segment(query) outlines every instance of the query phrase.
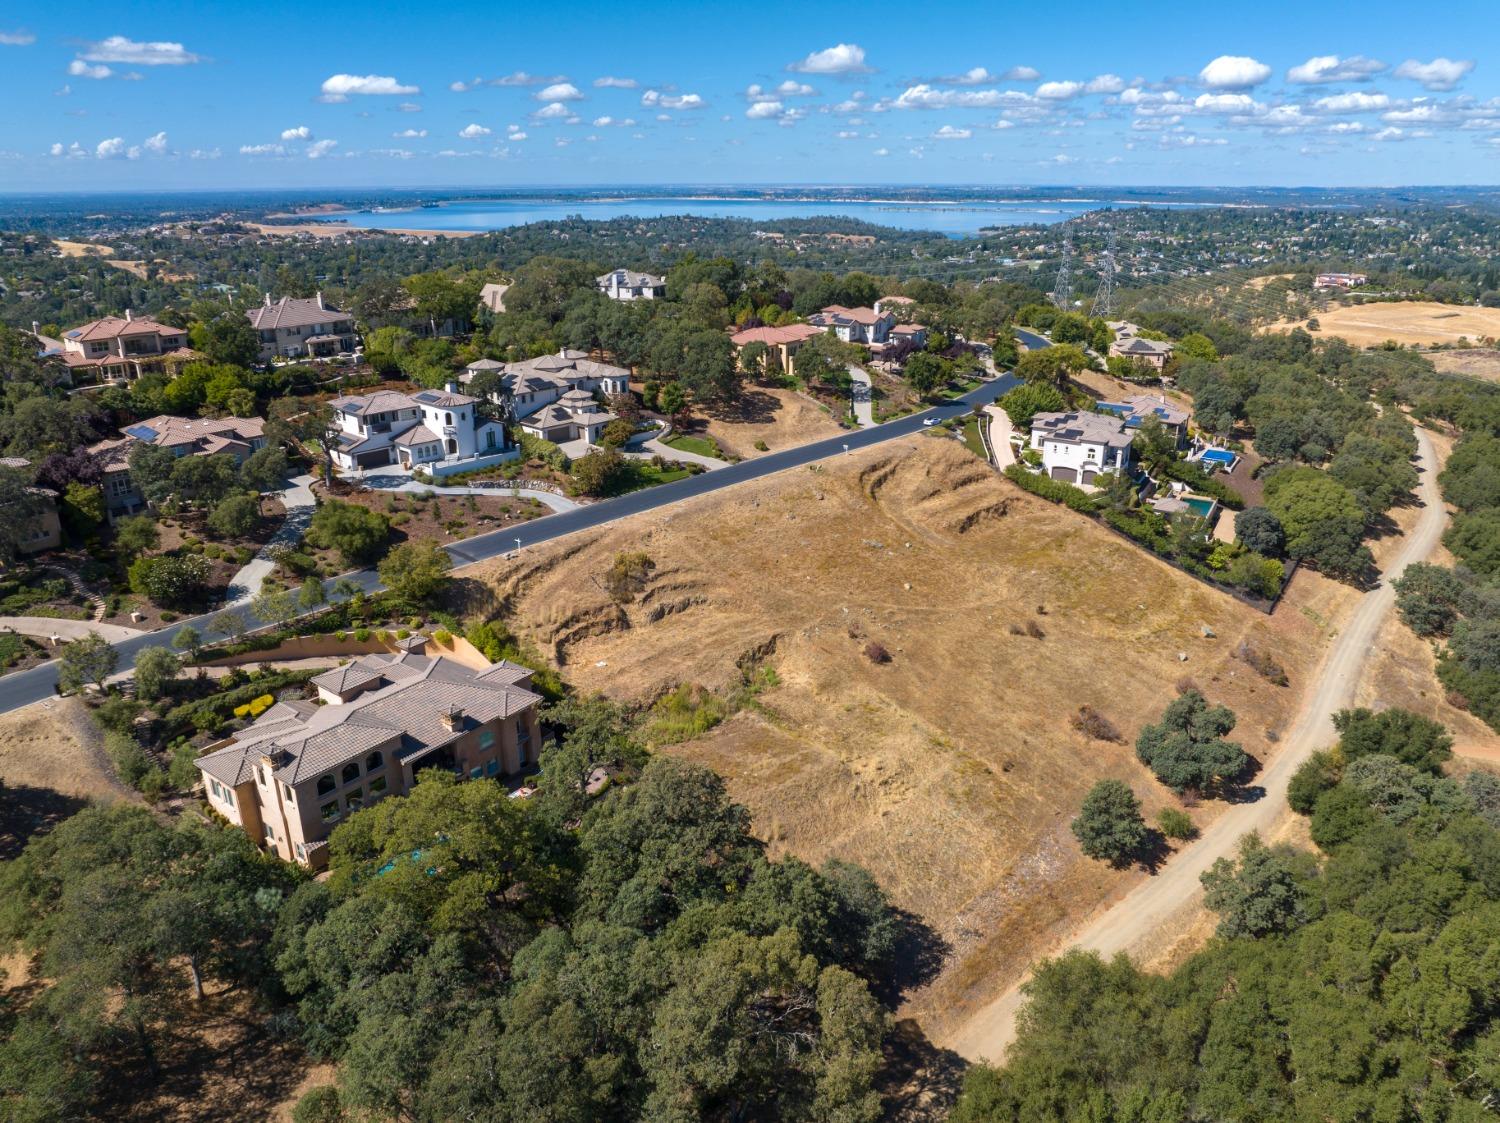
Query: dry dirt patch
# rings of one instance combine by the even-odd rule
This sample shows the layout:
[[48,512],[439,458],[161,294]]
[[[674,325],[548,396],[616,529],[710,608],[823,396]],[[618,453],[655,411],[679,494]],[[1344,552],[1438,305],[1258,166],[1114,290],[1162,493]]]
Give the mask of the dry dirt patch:
[[[643,702],[684,681],[716,687],[737,681],[741,659],[762,655],[777,671],[781,683],[707,736],[668,750],[719,769],[775,853],[859,860],[948,947],[945,970],[905,1007],[934,1038],[996,993],[1068,928],[1145,874],[1120,874],[1081,859],[1067,826],[1088,786],[1106,775],[1130,781],[1153,814],[1171,798],[1135,761],[1130,745],[1141,725],[1157,717],[1185,675],[1240,714],[1239,739],[1262,760],[1274,750],[1264,732],[1285,726],[1326,634],[1301,612],[1268,618],[1181,574],[1081,517],[1022,493],[949,441],[896,442],[841,458],[819,472],[801,468],[553,544],[516,560],[468,568],[489,588],[489,606],[561,664],[577,687]],[[645,550],[659,566],[643,595],[627,607],[614,604],[597,581],[617,552]],[[1241,638],[1273,652],[1286,665],[1294,689],[1272,688],[1229,655]],[[1083,703],[1102,711],[1124,734],[1124,743],[1088,741],[1068,721]],[[886,646],[893,660],[877,666],[862,654],[871,640]]]
[[1500,383],[1500,350],[1489,348],[1472,348],[1429,353],[1428,357],[1439,372],[1456,374]]
[[824,408],[796,391],[770,387],[752,386],[733,405],[707,414],[707,432],[725,452],[745,459],[765,454],[755,447],[757,441],[763,442],[769,451],[778,451],[838,434],[843,431]]
[[[1317,315],[1320,336],[1337,336],[1356,347],[1374,347],[1391,340],[1403,345],[1455,343],[1464,338],[1477,341],[1486,337],[1500,336],[1500,309],[1421,302],[1393,302],[1343,306]],[[1263,330],[1282,332],[1305,326],[1306,320],[1271,325]]]
[[114,248],[96,243],[61,240],[54,240],[54,244],[64,257],[111,256],[116,252]]

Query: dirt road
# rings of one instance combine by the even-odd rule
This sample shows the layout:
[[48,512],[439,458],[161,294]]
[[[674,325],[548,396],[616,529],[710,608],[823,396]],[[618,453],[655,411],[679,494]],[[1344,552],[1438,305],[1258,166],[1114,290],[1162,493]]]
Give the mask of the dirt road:
[[[1257,777],[1266,794],[1261,800],[1232,807],[1205,831],[1201,839],[1174,858],[1159,874],[1089,921],[1058,954],[1071,948],[1096,951],[1105,958],[1150,947],[1172,934],[1161,930],[1201,890],[1200,875],[1221,857],[1232,856],[1241,837],[1254,830],[1268,837],[1288,810],[1286,791],[1289,778],[1311,753],[1333,741],[1332,714],[1353,704],[1356,688],[1379,630],[1394,606],[1394,592],[1389,582],[1411,563],[1425,559],[1438,544],[1447,520],[1436,480],[1433,448],[1426,434],[1417,428],[1421,475],[1418,494],[1425,509],[1401,550],[1383,571],[1380,585],[1364,597],[1324,657],[1317,683],[1305,700],[1282,753]],[[978,1012],[944,1044],[971,1061],[1000,1061],[1015,1035],[1016,1016],[1024,999],[1017,985]]]

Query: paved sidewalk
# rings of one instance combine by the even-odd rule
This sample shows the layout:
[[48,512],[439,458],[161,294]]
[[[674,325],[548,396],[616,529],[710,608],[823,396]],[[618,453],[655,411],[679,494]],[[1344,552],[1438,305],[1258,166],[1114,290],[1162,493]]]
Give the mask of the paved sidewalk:
[[998,468],[1002,471],[1016,461],[1011,440],[1013,426],[1008,416],[1002,408],[997,405],[985,406],[983,412],[989,419],[988,435]]
[[855,416],[860,428],[872,428],[875,424],[873,409],[873,389],[869,373],[861,367],[850,363],[848,370],[853,382],[852,397]]
[[299,545],[315,511],[315,500],[310,488],[313,476],[304,474],[286,481],[288,486],[279,494],[286,508],[284,521],[253,559],[238,571],[231,580],[226,593],[226,603],[236,605],[247,603],[257,595],[264,579],[276,566],[270,554],[275,547]]
[[431,492],[438,495],[470,495],[500,497],[515,497],[539,501],[555,512],[572,510],[581,506],[578,502],[562,495],[539,488],[489,487],[428,485],[397,477],[385,476],[370,476],[364,480],[366,485],[376,490],[410,493],[422,493]]
[[112,643],[129,639],[144,634],[144,630],[122,626],[99,623],[92,621],[42,617],[15,616],[11,617],[0,617],[0,632],[8,631],[46,640],[55,635],[64,640],[75,640],[85,638],[89,632],[96,632]]
[[625,455],[640,459],[650,459],[658,454],[665,459],[698,464],[710,470],[724,468],[729,462],[719,459],[674,448],[658,440],[650,439],[626,450]]

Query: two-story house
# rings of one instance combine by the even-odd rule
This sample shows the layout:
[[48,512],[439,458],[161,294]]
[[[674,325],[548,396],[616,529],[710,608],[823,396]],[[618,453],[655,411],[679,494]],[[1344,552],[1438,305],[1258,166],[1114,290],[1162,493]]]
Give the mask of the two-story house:
[[1108,356],[1127,359],[1136,364],[1152,368],[1157,371],[1163,370],[1173,351],[1173,344],[1168,341],[1158,341],[1145,339],[1138,336],[1124,336],[1116,339],[1109,345]]
[[[25,489],[34,499],[34,509],[27,518],[27,534],[16,547],[20,554],[29,555],[58,547],[61,543],[61,526],[57,504],[58,494],[53,489],[37,486],[29,486]],[[17,457],[0,457],[0,468],[20,473],[29,481],[35,481],[34,467],[28,459]]]
[[529,435],[559,444],[582,439],[589,444],[596,444],[605,426],[617,416],[601,409],[593,396],[581,390],[570,390],[552,404],[545,406],[519,421],[520,429]]
[[664,299],[666,295],[666,277],[620,268],[595,278],[600,291],[613,300],[626,301],[645,299]]
[[522,419],[574,391],[611,397],[628,393],[630,373],[628,369],[590,359],[587,352],[563,348],[558,353],[512,363],[483,359],[470,364],[460,378],[461,382],[470,383],[477,374],[492,372],[500,374],[500,389],[491,399],[509,408],[513,416]]
[[107,515],[112,519],[137,512],[146,505],[130,474],[129,457],[135,446],[145,443],[169,449],[175,456],[228,454],[238,464],[266,445],[264,420],[257,418],[191,419],[167,415],[160,415],[121,429],[124,437],[98,442],[87,449],[101,467],[101,482]]
[[159,372],[199,356],[187,349],[188,337],[185,329],[169,326],[148,318],[137,318],[128,308],[123,317],[106,317],[64,332],[61,341],[61,358],[68,368],[75,385],[129,381],[146,373]]
[[354,351],[357,340],[353,316],[327,304],[319,291],[314,298],[283,297],[273,303],[269,293],[265,294],[264,303],[245,312],[258,337],[261,362],[268,363],[278,358],[321,358]]
[[1051,478],[1069,483],[1090,484],[1101,471],[1130,472],[1133,464],[1133,435],[1122,418],[1089,412],[1040,412],[1032,418],[1030,447],[1041,453],[1044,470]]
[[889,311],[878,312],[871,307],[849,308],[833,304],[808,317],[808,323],[834,332],[841,341],[866,345],[884,345],[896,323],[895,315]]
[[1150,417],[1155,417],[1173,437],[1180,449],[1187,444],[1188,426],[1191,415],[1189,411],[1168,401],[1163,395],[1136,395],[1117,402],[1101,401],[1097,402],[1097,410],[1121,417],[1128,428],[1137,429]]
[[332,453],[335,464],[345,472],[395,465],[408,469],[421,467],[439,475],[486,466],[513,455],[502,423],[484,417],[477,411],[478,399],[457,391],[457,383],[450,383],[445,390],[423,390],[410,395],[392,391],[334,399],[329,405],[339,436]]
[[540,746],[539,695],[531,690],[531,670],[505,661],[477,671],[452,659],[424,655],[420,638],[399,653],[367,655],[313,678],[318,700],[281,701],[268,708],[254,723],[197,758],[209,805],[272,854],[319,870],[327,863],[327,839],[336,826],[358,810],[387,796],[408,794],[423,769],[440,768],[472,781],[513,775],[535,764]]

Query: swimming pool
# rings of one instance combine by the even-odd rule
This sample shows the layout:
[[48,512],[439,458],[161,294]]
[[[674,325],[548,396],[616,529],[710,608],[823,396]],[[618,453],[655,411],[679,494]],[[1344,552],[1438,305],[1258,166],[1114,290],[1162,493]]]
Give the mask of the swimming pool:
[[1211,516],[1217,506],[1217,500],[1196,496],[1183,497],[1182,502],[1201,518],[1207,518]]
[[1206,449],[1202,455],[1202,459],[1208,463],[1220,466],[1232,467],[1236,462],[1238,458],[1234,452],[1226,449]]

